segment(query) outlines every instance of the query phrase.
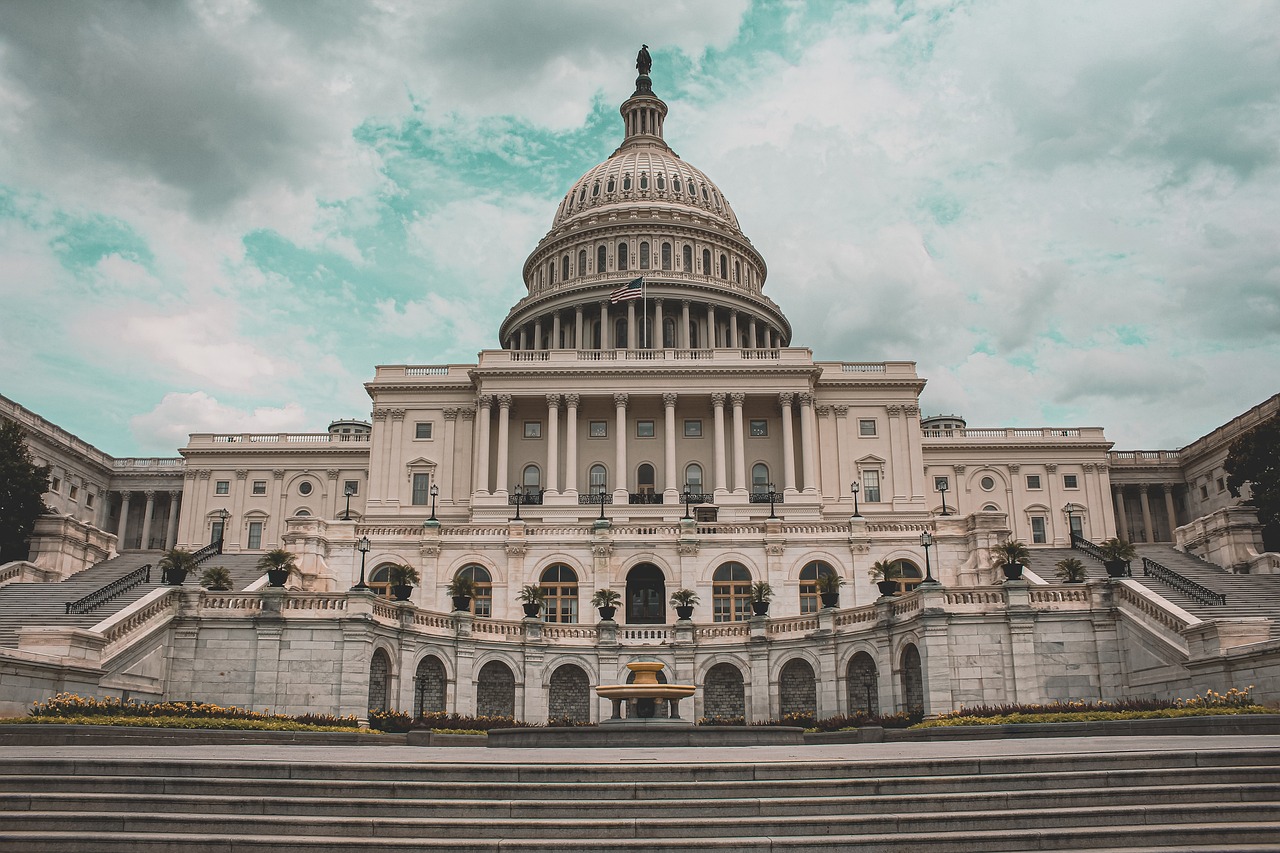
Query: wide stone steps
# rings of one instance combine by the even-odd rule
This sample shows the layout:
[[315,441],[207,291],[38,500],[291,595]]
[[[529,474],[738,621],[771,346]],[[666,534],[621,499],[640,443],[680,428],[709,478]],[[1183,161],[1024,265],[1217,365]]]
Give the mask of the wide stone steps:
[[339,763],[297,761],[200,759],[0,758],[0,848],[30,851],[292,850],[613,851],[748,850],[755,851],[928,850],[939,853],[979,850],[1280,850],[1280,750],[1187,750],[859,761],[788,760],[764,762],[680,763],[681,758],[633,764],[417,763],[408,747],[405,762]]

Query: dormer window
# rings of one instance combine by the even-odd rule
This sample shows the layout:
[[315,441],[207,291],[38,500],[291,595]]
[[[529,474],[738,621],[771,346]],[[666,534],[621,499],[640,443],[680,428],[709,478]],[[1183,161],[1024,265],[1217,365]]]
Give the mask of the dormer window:
[[616,188],[616,183],[614,177],[609,177],[606,187],[606,193],[613,193]]
[[632,182],[630,174],[624,176],[623,183],[623,191],[629,191],[632,187]]
[[639,180],[639,188],[642,190],[647,190],[649,185],[647,173],[641,173]]
[[665,178],[661,173],[657,177],[657,190],[665,190]]
[[600,185],[597,181],[593,186],[592,197],[595,198],[600,195]]

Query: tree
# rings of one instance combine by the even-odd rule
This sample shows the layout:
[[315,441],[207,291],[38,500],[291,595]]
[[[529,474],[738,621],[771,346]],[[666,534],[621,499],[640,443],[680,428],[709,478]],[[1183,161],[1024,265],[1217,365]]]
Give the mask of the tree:
[[1230,446],[1224,468],[1228,475],[1227,486],[1233,496],[1240,497],[1247,483],[1251,495],[1244,503],[1256,508],[1261,523],[1264,546],[1269,551],[1280,551],[1280,418],[1273,418],[1234,440]]
[[0,564],[16,560],[25,560],[28,556],[29,541],[37,518],[48,511],[42,497],[49,484],[50,467],[36,465],[32,459],[25,441],[25,430],[15,422],[0,419]]

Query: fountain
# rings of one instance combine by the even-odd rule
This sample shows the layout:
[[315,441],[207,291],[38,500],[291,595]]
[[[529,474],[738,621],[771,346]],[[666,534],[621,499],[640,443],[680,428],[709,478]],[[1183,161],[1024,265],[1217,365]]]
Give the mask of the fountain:
[[[657,676],[665,667],[661,661],[635,661],[625,665],[634,675],[633,683],[618,685],[601,685],[596,687],[596,691],[601,697],[611,700],[613,709],[611,719],[602,721],[601,725],[635,724],[659,726],[691,726],[692,722],[681,719],[678,712],[679,700],[692,695],[696,689],[696,685],[663,684],[658,681]],[[664,701],[668,703],[669,714],[667,718],[656,717],[656,701]],[[634,710],[634,715],[622,716],[622,704],[634,700],[635,705],[628,704],[628,711]]]

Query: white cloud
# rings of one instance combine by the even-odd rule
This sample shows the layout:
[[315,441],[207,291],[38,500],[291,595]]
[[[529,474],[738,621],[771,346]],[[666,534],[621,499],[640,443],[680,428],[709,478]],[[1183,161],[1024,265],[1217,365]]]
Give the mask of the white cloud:
[[199,391],[189,393],[169,392],[151,411],[130,418],[130,427],[138,443],[145,447],[180,447],[186,445],[189,434],[205,432],[224,433],[266,433],[312,431],[322,431],[325,426],[309,422],[309,416],[302,406],[292,402],[280,407],[262,407],[246,410],[223,404],[206,393]]

